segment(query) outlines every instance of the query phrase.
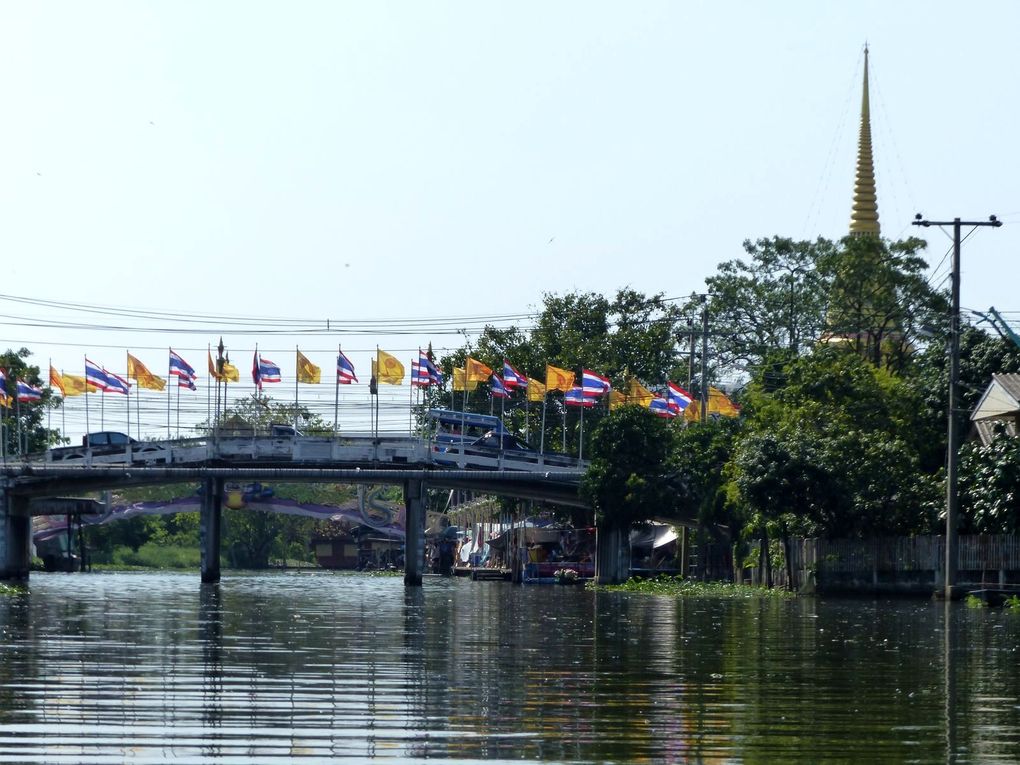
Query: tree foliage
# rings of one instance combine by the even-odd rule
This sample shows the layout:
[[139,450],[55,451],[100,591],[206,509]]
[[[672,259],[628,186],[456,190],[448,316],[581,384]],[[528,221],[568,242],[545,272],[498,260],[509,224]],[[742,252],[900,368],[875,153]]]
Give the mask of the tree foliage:
[[592,435],[590,465],[582,484],[582,493],[594,508],[598,522],[609,528],[627,528],[631,523],[646,520],[653,516],[672,516],[676,495],[666,480],[668,458],[671,451],[672,431],[666,423],[647,410],[634,406],[625,406],[603,418]]

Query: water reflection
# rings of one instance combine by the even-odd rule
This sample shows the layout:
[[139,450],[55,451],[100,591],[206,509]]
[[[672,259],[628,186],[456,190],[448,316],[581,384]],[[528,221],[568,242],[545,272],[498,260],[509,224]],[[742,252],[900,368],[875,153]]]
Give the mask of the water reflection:
[[187,762],[363,759],[546,762],[1012,762],[1020,759],[1019,617],[1009,613],[914,601],[702,601],[592,593],[576,587],[535,587],[429,578],[423,588],[405,589],[400,579],[325,574],[228,576],[219,584],[200,586],[194,576],[117,574],[35,576],[30,594],[0,599],[0,760],[102,762],[132,759]]

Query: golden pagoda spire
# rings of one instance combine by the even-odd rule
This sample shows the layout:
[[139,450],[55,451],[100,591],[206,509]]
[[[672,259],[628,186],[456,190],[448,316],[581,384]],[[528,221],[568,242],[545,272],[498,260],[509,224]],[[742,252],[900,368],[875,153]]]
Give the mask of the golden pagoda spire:
[[871,139],[868,76],[868,48],[865,44],[863,86],[857,165],[850,228],[850,236],[880,236],[880,230]]

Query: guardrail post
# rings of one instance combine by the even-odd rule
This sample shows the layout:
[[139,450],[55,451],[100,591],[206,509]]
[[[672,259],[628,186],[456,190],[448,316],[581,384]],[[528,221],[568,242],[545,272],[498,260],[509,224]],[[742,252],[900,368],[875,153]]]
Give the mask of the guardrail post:
[[28,497],[12,496],[6,492],[0,490],[0,580],[22,582],[28,582],[31,560],[31,518],[28,507]]
[[200,559],[201,579],[202,583],[214,583],[220,581],[220,549],[223,484],[223,478],[208,478],[203,480],[203,488],[200,515]]
[[425,528],[425,520],[424,483],[420,480],[411,480],[404,483],[405,515],[405,549],[404,553],[405,567],[404,582],[406,586],[421,586],[424,572]]

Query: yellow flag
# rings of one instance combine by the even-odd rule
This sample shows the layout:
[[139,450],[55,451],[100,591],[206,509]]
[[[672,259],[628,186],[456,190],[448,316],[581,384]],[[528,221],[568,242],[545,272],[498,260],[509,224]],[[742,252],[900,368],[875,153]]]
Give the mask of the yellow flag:
[[543,401],[546,394],[546,386],[534,378],[529,379],[527,391],[528,400],[532,402],[539,402]]
[[610,391],[609,402],[610,411],[618,409],[630,403],[626,394],[614,389]]
[[222,379],[227,382],[239,382],[240,377],[238,368],[227,361],[224,361],[222,367]]
[[553,391],[561,391],[566,392],[572,389],[576,384],[575,376],[573,372],[547,364],[546,369],[546,380],[545,384],[548,390]]
[[73,397],[85,394],[90,387],[86,383],[86,378],[82,376],[63,374],[61,376],[63,396],[68,397]]
[[164,390],[166,382],[163,378],[157,376],[151,373],[143,363],[129,353],[127,356],[127,375],[129,379],[135,379],[139,387],[151,390],[160,391]]
[[708,410],[709,414],[718,414],[722,416],[733,417],[739,416],[741,410],[722,391],[709,385]]
[[454,391],[474,391],[477,387],[477,381],[468,381],[466,378],[466,370],[463,368],[453,368],[453,380],[452,387]]
[[636,378],[632,378],[629,385],[627,396],[627,402],[645,407],[649,406],[655,397],[653,393],[638,382]]
[[49,377],[50,385],[60,391],[61,395],[66,397],[66,395],[63,382],[60,375],[54,367],[50,364],[49,373]]
[[469,356],[466,360],[466,377],[468,382],[487,382],[493,373],[492,369],[483,363]]
[[303,354],[297,349],[297,379],[299,383],[310,384],[320,384],[321,380],[321,371],[320,367],[314,364]]
[[11,397],[4,391],[0,391],[0,407],[5,408],[11,408]]
[[398,359],[390,354],[377,349],[377,358],[376,369],[378,382],[387,384],[398,385],[402,384],[405,372],[404,367]]

